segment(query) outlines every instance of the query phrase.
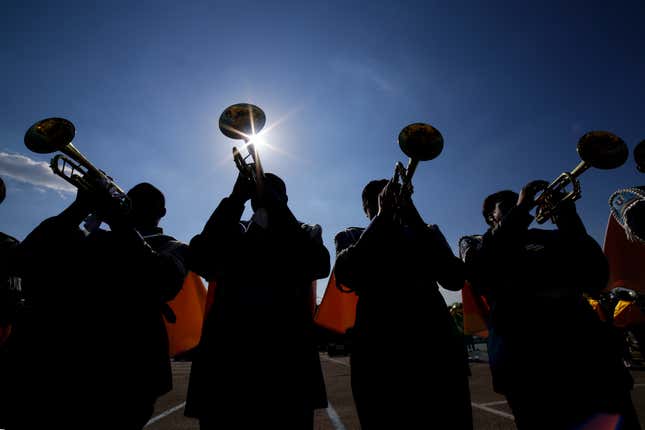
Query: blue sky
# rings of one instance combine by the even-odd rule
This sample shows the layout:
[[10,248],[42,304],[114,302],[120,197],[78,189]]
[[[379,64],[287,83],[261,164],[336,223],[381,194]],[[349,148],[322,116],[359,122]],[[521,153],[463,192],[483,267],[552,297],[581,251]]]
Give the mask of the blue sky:
[[[228,194],[237,175],[229,153],[234,142],[220,133],[216,123],[223,108],[236,102],[253,102],[265,110],[269,125],[277,124],[265,138],[276,150],[261,150],[264,167],[286,179],[292,210],[302,221],[322,224],[325,242],[333,255],[333,234],[347,226],[365,226],[359,194],[367,180],[392,176],[395,161],[406,160],[395,141],[400,129],[412,122],[428,122],[443,132],[445,149],[437,159],[420,164],[414,179],[416,203],[427,222],[438,224],[455,250],[459,236],[485,231],[480,205],[485,196],[504,187],[518,190],[531,179],[550,179],[577,165],[576,142],[588,130],[608,130],[621,136],[631,149],[645,137],[645,4],[640,1],[604,2],[581,1],[511,2],[304,2],[147,2],[38,2],[5,0],[0,21],[0,174],[7,184],[8,196],[0,208],[0,230],[22,239],[43,219],[59,212],[74,199],[63,182],[50,178],[42,165],[50,156],[31,153],[23,145],[23,134],[34,121],[55,115],[70,119],[77,127],[75,146],[126,189],[144,180],[155,184],[167,194],[168,215],[161,223],[167,232],[186,242],[199,231],[221,198]],[[591,170],[582,176],[583,197],[577,206],[592,236],[602,243],[608,214],[608,197],[615,189],[644,183],[631,158],[615,171]],[[459,295],[445,293],[449,303]]]

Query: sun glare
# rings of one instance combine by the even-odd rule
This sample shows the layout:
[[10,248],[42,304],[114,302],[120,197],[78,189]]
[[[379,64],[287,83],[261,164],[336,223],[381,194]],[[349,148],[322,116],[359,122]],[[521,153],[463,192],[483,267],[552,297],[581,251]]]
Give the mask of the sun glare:
[[262,133],[250,136],[250,138],[248,142],[248,144],[253,144],[258,148],[265,147],[267,146],[266,141]]

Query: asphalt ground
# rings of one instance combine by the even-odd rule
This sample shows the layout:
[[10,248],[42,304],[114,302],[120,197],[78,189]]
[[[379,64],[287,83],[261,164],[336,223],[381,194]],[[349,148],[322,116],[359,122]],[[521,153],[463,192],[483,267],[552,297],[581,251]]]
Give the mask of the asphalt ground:
[[[330,407],[325,410],[317,410],[315,417],[315,430],[356,430],[360,429],[351,394],[349,360],[346,356],[330,357],[324,352],[321,356]],[[470,385],[473,409],[474,428],[478,430],[512,430],[516,428],[510,410],[503,397],[492,391],[490,374],[487,362],[471,362],[471,375]],[[145,429],[153,430],[198,430],[199,426],[197,420],[183,416],[190,366],[190,362],[173,362],[173,374],[174,390],[157,401],[155,413]],[[632,396],[641,420],[645,425],[645,367],[631,370],[635,380],[635,385]]]

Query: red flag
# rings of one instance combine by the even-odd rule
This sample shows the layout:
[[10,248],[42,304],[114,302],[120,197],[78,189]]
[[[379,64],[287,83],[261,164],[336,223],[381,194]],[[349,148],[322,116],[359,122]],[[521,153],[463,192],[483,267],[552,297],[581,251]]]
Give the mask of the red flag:
[[184,281],[182,288],[175,298],[169,304],[176,316],[176,321],[174,324],[166,322],[166,326],[168,334],[171,357],[189,350],[196,346],[200,339],[205,310],[207,292],[199,276],[192,272],[189,272]]
[[1,325],[0,326],[0,347],[6,341],[11,333],[12,326],[13,325],[9,324],[5,326]]
[[623,287],[638,291],[645,293],[645,247],[642,243],[630,241],[627,237],[623,228],[610,213],[603,248],[609,262],[610,276],[608,288]]
[[314,320],[320,326],[340,334],[345,334],[346,330],[354,326],[356,314],[356,305],[358,298],[354,292],[350,292],[346,293],[339,290],[336,286],[335,274],[332,270],[329,281],[322,300],[315,313]]

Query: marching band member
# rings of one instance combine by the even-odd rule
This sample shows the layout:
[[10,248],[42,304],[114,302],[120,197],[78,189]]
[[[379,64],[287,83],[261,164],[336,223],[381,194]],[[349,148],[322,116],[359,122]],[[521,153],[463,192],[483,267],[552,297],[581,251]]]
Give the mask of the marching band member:
[[356,292],[358,296],[351,363],[351,378],[352,390],[362,429],[393,428],[415,428],[430,420],[437,428],[468,429],[473,428],[468,379],[469,372],[464,344],[437,285],[452,290],[460,290],[464,281],[463,264],[452,252],[443,235],[436,225],[427,225],[417,211],[408,193],[403,193],[403,201],[397,205],[398,184],[384,179],[368,182],[362,193],[364,210],[371,223],[365,230],[350,229],[336,235],[337,255],[335,270],[337,282]]
[[535,206],[535,195],[549,185],[544,181],[532,181],[523,188],[520,194],[507,190],[492,194],[483,201],[483,216],[490,227],[478,245],[463,251],[470,281],[476,293],[484,296],[490,308],[489,323],[489,360],[495,391],[505,395],[513,412],[518,429],[578,429],[598,420],[621,418],[620,429],[640,429],[630,395],[632,379],[622,362],[619,340],[613,337],[613,330],[598,319],[582,293],[594,294],[606,287],[608,273],[607,262],[600,247],[588,234],[572,202],[566,202],[553,218],[558,230],[528,229],[534,217],[528,212]]
[[[156,398],[172,388],[167,339],[162,315],[166,304],[181,288],[185,272],[183,261],[187,246],[161,234],[157,224],[165,214],[164,195],[150,184],[138,184],[127,194],[132,208],[125,212],[98,178],[92,190],[79,189],[76,200],[60,214],[44,221],[20,244],[18,251],[19,269],[22,277],[25,306],[17,322],[10,357],[15,372],[10,383],[16,393],[8,406],[11,419],[8,429],[28,429],[59,425],[72,429],[89,428],[142,429],[151,416]],[[79,226],[93,212],[110,226],[111,231],[97,230],[87,236]],[[75,264],[71,272],[64,273],[71,263]],[[118,406],[109,406],[118,398]],[[65,395],[59,391],[66,386]]]
[[[214,301],[205,320],[201,341],[193,361],[185,415],[199,418],[201,429],[237,428],[242,429],[266,428],[313,429],[313,409],[326,407],[326,394],[318,352],[316,346],[311,301],[312,281],[328,276],[330,268],[329,254],[322,241],[320,226],[301,223],[294,216],[287,205],[286,185],[278,176],[266,172],[263,176],[263,192],[258,193],[252,180],[240,174],[229,197],[223,199],[206,224],[203,231],[191,240],[191,269],[205,278],[216,282]],[[255,213],[250,221],[239,222],[248,199]]]

